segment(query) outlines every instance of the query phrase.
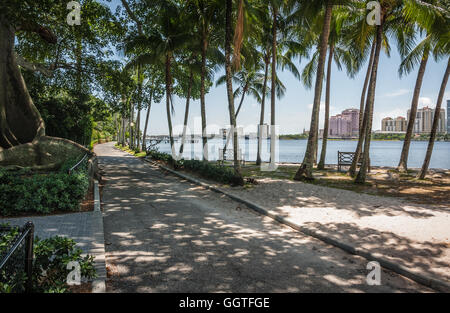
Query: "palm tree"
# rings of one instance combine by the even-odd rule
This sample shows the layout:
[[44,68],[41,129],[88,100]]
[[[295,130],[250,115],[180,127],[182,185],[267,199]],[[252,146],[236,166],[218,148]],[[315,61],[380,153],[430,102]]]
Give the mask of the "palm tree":
[[129,66],[134,66],[138,64],[152,64],[164,68],[166,101],[166,109],[169,133],[169,138],[173,157],[176,157],[174,145],[172,121],[171,116],[174,110],[172,100],[173,79],[172,74],[172,66],[175,60],[176,54],[191,38],[180,21],[180,9],[176,1],[156,1],[154,8],[158,13],[154,18],[155,25],[150,34],[134,36],[128,39],[125,46],[126,52],[135,51],[139,51],[138,55],[129,63]]
[[232,83],[232,71],[231,54],[232,32],[232,18],[233,4],[232,0],[226,0],[225,25],[225,61],[226,81],[228,101],[230,121],[233,133],[233,141],[234,163],[234,170],[236,178],[236,184],[243,185],[244,183],[242,176],[240,163],[238,159],[238,145],[236,127],[236,120],[234,104],[234,99]]
[[[342,64],[345,66],[350,77],[353,77],[356,71],[353,56],[347,48],[341,42],[343,38],[342,34],[345,30],[345,22],[349,17],[348,9],[344,8],[335,10],[330,27],[330,33],[328,41],[328,49],[329,53],[328,58],[326,80],[325,110],[324,129],[320,160],[317,167],[319,169],[324,169],[329,125],[330,92],[331,84],[331,73],[333,59],[340,71],[342,68]],[[303,82],[308,89],[312,87],[313,76],[316,70],[318,61],[319,51],[317,48],[311,59],[307,64],[304,69],[301,76]],[[317,41],[318,37],[313,35],[322,26],[320,22],[323,17],[324,16],[318,15],[313,22],[315,24],[313,33],[308,40],[304,43],[305,49],[311,45],[313,41]],[[318,140],[318,135],[315,139]]]
[[199,41],[201,60],[201,81],[200,98],[201,108],[202,128],[203,158],[206,162],[208,159],[207,150],[208,152],[208,140],[206,132],[206,115],[205,88],[206,80],[210,73],[208,73],[207,63],[207,59],[221,54],[216,46],[217,41],[220,37],[220,32],[216,32],[219,28],[215,25],[221,13],[222,5],[222,1],[218,0],[189,0],[187,7],[191,12],[191,21],[195,20],[195,29],[197,29],[197,36]]
[[[263,74],[260,73],[253,69],[251,71],[245,68],[238,72],[233,75],[233,80],[238,86],[234,92],[234,96],[236,99],[240,94],[241,98],[236,113],[236,119],[241,109],[246,95],[250,95],[254,97],[260,104],[261,100],[261,95],[263,80]],[[216,82],[216,86],[223,85],[226,81],[226,75],[222,75]]]
[[440,115],[441,110],[441,106],[443,99],[448,80],[450,71],[450,58],[449,58],[444,76],[442,82],[440,89],[436,106],[435,111],[432,127],[426,154],[422,167],[417,177],[419,179],[424,179],[426,175],[431,158],[432,153],[437,131]]
[[438,58],[442,52],[445,54],[445,51],[440,51],[440,49],[434,49],[434,45],[439,45],[440,38],[435,34],[446,34],[442,30],[448,29],[448,20],[441,14],[439,10],[425,10],[418,8],[416,2],[406,2],[404,10],[408,18],[415,22],[420,31],[420,35],[424,31],[426,32],[425,36],[417,46],[410,50],[408,54],[403,59],[399,69],[400,76],[413,70],[416,64],[420,63],[416,80],[406,132],[401,155],[397,169],[403,172],[407,172],[407,165],[409,150],[415,122],[420,92],[430,52],[434,52],[435,58]]
[[316,79],[315,92],[309,136],[304,159],[299,169],[293,178],[296,180],[313,180],[312,171],[317,142],[318,126],[319,112],[322,89],[324,72],[324,67],[330,31],[331,20],[332,18],[333,5],[332,1],[325,1],[325,12],[322,31],[320,36],[319,47],[319,53]]

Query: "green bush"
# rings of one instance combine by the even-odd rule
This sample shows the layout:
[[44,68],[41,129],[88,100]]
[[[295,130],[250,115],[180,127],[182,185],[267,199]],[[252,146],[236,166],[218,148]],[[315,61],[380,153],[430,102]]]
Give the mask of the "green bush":
[[[81,279],[91,279],[96,277],[96,272],[94,266],[94,257],[90,255],[83,257],[81,249],[77,248],[75,241],[69,238],[59,237],[57,236],[42,240],[36,237],[34,241],[34,253],[32,277],[32,292],[47,293],[61,293],[68,292],[67,277],[71,270],[67,268],[68,263],[74,261],[79,263],[80,268]],[[14,273],[7,273],[4,271],[0,271],[0,293],[24,292],[24,288],[27,277],[23,270],[19,270]],[[13,239],[18,235],[18,227],[13,227],[9,233],[3,234],[0,238],[0,256],[4,253]]]
[[177,169],[177,168],[184,169],[197,173],[203,177],[227,184],[235,185],[239,184],[239,180],[235,175],[233,170],[229,168],[224,166],[220,166],[206,162],[197,160],[183,160],[176,161],[170,154],[157,151],[158,150],[151,150],[146,153],[148,157],[154,160],[159,160],[164,162]]
[[50,213],[54,211],[73,211],[78,210],[81,202],[84,198],[88,189],[89,181],[86,162],[70,175],[67,172],[70,167],[77,162],[74,160],[70,160],[64,164],[58,172],[54,172],[47,174],[35,174],[26,169],[15,171],[9,171],[4,169],[0,169],[0,213],[5,216],[25,213]]

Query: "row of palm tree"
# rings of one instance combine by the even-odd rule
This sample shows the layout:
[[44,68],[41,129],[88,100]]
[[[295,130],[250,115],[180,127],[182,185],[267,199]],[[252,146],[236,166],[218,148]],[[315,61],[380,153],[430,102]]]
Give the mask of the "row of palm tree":
[[[224,67],[226,73],[216,81],[216,85],[226,84],[230,125],[235,129],[246,96],[252,96],[262,105],[258,123],[263,126],[267,99],[270,94],[270,113],[271,137],[275,137],[276,113],[276,100],[284,95],[285,87],[278,77],[277,71],[287,69],[308,88],[314,86],[314,97],[309,135],[304,159],[294,178],[298,180],[312,180],[315,163],[320,170],[324,168],[325,164],[332,86],[331,72],[333,60],[340,71],[343,67],[352,79],[367,64],[366,74],[360,100],[360,132],[354,160],[349,172],[358,184],[365,182],[369,161],[369,155],[378,71],[382,51],[390,55],[391,41],[395,41],[402,59],[399,69],[399,75],[409,74],[418,64],[419,69],[411,105],[411,112],[398,170],[407,170],[408,154],[421,87],[428,59],[431,55],[438,61],[449,57],[449,12],[444,0],[380,0],[379,24],[371,26],[367,21],[367,1],[345,0],[234,0],[151,0],[121,0],[133,26],[123,47],[129,61],[126,68],[133,68],[137,74],[137,95],[142,94],[143,83],[145,79],[152,82],[164,77],[167,119],[172,152],[175,156],[172,123],[172,116],[174,109],[172,98],[174,93],[186,98],[184,125],[180,155],[183,151],[191,99],[200,99],[203,150],[208,152],[206,95],[213,82],[215,73]],[[320,106],[324,81],[325,85],[325,123],[320,159],[318,155]],[[234,173],[242,181],[238,152],[237,132],[233,131]],[[434,126],[422,173],[427,170],[436,130]],[[435,107],[440,108],[448,77],[448,69]],[[261,136],[258,136],[257,164],[261,164]],[[138,125],[142,106],[138,95],[136,104]],[[306,61],[303,71],[299,72],[295,63]],[[129,112],[130,121],[135,120],[132,105]],[[140,138],[139,125],[134,130],[134,137]],[[275,145],[271,144],[271,162],[275,153]],[[204,152],[203,160],[208,161],[208,155]],[[146,136],[147,122],[142,136]],[[362,164],[357,173],[358,160]],[[141,73],[149,74],[144,80]]]

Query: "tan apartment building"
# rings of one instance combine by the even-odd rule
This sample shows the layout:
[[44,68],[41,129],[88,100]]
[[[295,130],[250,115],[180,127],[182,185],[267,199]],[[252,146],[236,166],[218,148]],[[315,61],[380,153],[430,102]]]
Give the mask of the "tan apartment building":
[[407,120],[403,117],[400,116],[394,119],[390,117],[385,117],[387,118],[382,119],[382,123],[381,128],[383,132],[406,132],[407,124]]
[[[417,134],[424,133],[430,133],[432,127],[435,111],[435,109],[430,108],[427,106],[417,110],[417,112],[413,130],[413,132]],[[445,133],[446,129],[445,116],[445,109],[440,109],[439,119],[437,131],[439,133]],[[408,120],[410,115],[410,110],[408,110]]]

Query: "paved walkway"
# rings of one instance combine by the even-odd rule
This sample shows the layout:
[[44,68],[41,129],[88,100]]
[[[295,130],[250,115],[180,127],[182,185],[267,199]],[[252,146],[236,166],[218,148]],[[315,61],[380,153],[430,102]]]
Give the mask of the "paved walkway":
[[106,261],[108,272],[107,291],[114,292],[381,292],[430,291],[426,288],[390,271],[381,270],[381,286],[370,286],[366,285],[367,261],[360,257],[348,254],[339,249],[302,234],[262,216],[258,215],[228,198],[167,174],[113,147],[113,142],[95,146],[104,185],[102,195],[106,252]]
[[84,254],[89,254],[94,256],[95,266],[98,276],[95,280],[105,280],[106,276],[104,250],[104,242],[102,220],[102,212],[82,212],[80,213],[71,213],[59,215],[39,216],[12,218],[0,218],[0,223],[8,223],[14,225],[22,226],[29,221],[33,222],[35,226],[35,235],[42,239],[56,236],[60,236],[72,238],[76,242],[78,247],[82,249]]

